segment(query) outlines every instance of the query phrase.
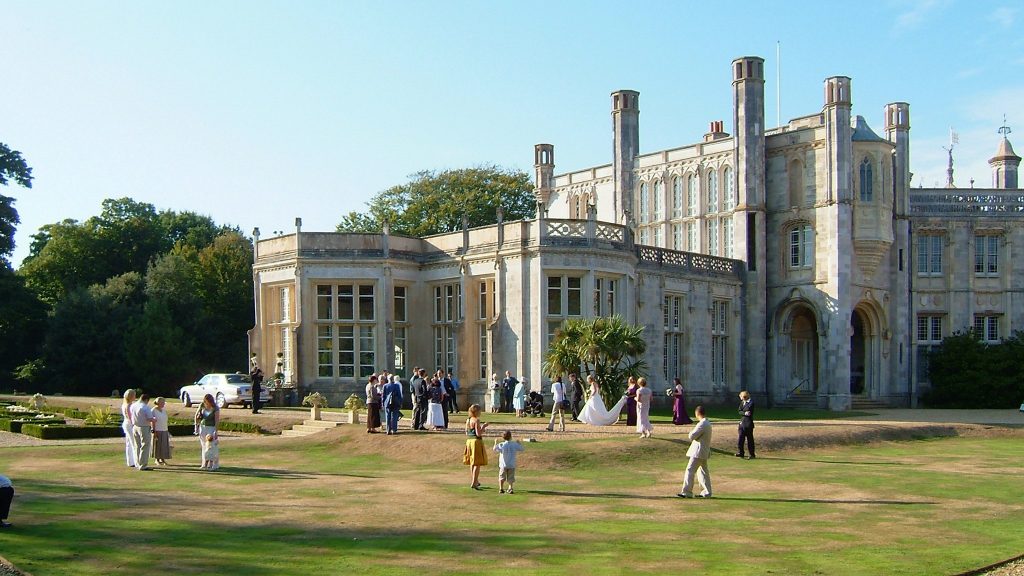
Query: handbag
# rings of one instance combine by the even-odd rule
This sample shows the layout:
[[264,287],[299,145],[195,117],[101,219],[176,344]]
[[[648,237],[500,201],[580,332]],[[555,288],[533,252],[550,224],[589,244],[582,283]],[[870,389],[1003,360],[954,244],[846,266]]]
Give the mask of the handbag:
[[563,410],[567,411],[571,409],[571,404],[569,400],[564,400],[560,402],[560,405]]

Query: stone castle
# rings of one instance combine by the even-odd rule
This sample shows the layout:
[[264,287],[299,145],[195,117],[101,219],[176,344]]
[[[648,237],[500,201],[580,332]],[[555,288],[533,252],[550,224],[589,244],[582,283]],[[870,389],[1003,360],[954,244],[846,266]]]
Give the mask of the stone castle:
[[1013,246],[1024,246],[1024,194],[1016,188],[1019,161],[1004,135],[992,160],[992,189],[954,189],[951,166],[946,188],[911,188],[910,155],[910,106],[898,101],[884,106],[881,137],[852,112],[852,79],[838,75],[825,80],[822,110],[768,130],[764,122],[764,59],[748,56],[732,61],[733,134],[714,121],[701,142],[646,154],[639,153],[639,92],[625,90],[612,93],[613,162],[556,176],[553,145],[535,146],[537,216],[532,220],[504,222],[420,239],[388,234],[304,233],[297,218],[295,233],[256,241],[255,268],[257,315],[249,346],[263,367],[279,364],[288,382],[329,395],[334,406],[362,388],[368,375],[384,367],[406,376],[413,366],[454,368],[470,401],[481,401],[489,375],[509,371],[549,390],[540,366],[549,341],[565,318],[617,315],[646,328],[648,377],[659,391],[679,375],[691,402],[733,402],[738,391],[746,388],[768,405],[810,405],[838,410],[871,405],[914,406],[927,385],[927,351],[955,331],[974,330],[985,340],[997,341],[1024,327],[1024,259],[1014,259]]

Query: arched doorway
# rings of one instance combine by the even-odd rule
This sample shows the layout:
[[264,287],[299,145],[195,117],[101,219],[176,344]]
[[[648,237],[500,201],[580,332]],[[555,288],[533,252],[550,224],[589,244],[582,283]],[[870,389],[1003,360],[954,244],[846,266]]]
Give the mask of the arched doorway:
[[799,393],[817,392],[818,386],[818,336],[816,322],[813,312],[805,306],[801,306],[793,310],[790,323],[789,338],[791,383],[790,388]]
[[866,348],[867,348],[865,319],[859,310],[854,310],[851,316],[850,345],[850,395],[864,395],[867,391],[867,377]]

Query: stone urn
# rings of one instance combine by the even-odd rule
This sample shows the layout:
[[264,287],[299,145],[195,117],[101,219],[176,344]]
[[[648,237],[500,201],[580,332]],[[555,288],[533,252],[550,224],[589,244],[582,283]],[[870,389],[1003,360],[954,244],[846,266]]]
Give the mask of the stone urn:
[[348,417],[347,422],[350,424],[359,424],[360,422],[359,414],[358,410],[349,410],[347,413]]
[[320,420],[322,419],[321,415],[322,407],[318,405],[311,406],[311,420]]

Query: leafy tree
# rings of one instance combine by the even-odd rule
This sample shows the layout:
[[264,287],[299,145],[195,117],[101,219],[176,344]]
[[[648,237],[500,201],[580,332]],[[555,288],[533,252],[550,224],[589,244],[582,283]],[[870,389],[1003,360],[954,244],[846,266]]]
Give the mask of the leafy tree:
[[219,236],[212,244],[198,252],[196,279],[196,293],[202,303],[205,322],[200,342],[201,358],[208,369],[223,371],[237,366],[243,368],[247,366],[248,341],[246,335],[254,323],[253,279],[252,268],[253,255],[251,242],[236,232]]
[[566,320],[556,332],[544,360],[543,369],[546,375],[553,379],[564,374],[578,372],[581,367],[584,374],[594,376],[606,405],[613,405],[623,393],[628,376],[640,376],[646,368],[643,360],[638,359],[646,350],[646,344],[643,338],[643,326],[626,324],[620,316],[588,318]]
[[159,298],[146,301],[142,314],[131,321],[125,339],[127,364],[140,381],[146,382],[146,388],[152,393],[174,396],[178,387],[192,375],[192,355],[195,339],[193,334],[187,333],[183,327],[174,321],[167,303]]
[[[18,151],[12,150],[5,143],[0,143],[0,186],[7,186],[12,179],[16,184],[26,188],[31,188],[32,182],[32,170]],[[14,206],[14,199],[0,194],[0,260],[4,267],[10,268],[9,258],[15,248],[14,235],[16,227],[20,222],[19,216]]]
[[531,217],[535,212],[535,198],[529,176],[524,172],[485,165],[480,167],[442,171],[422,171],[411,176],[409,182],[380,192],[367,203],[368,213],[349,212],[337,227],[338,232],[381,232],[384,221],[389,222],[391,233],[417,237],[461,230],[463,214],[467,217],[469,225],[473,227],[494,224],[498,207],[503,208],[505,220],[518,220]]
[[14,369],[35,357],[45,332],[47,309],[34,293],[25,286],[24,279],[4,267],[0,267],[0,376],[10,374]]
[[179,213],[171,211],[157,212],[152,204],[137,202],[129,198],[103,200],[101,214],[80,223],[72,219],[44,226],[34,237],[29,254],[19,271],[38,292],[43,300],[52,306],[72,289],[105,282],[107,278],[128,272],[146,273],[150,261],[179,244],[189,245],[199,249],[210,245],[217,236],[233,229],[217,225],[209,218],[189,212]]
[[43,358],[46,369],[45,377],[66,394],[107,395],[113,389],[121,390],[145,384],[127,368],[125,335],[141,314],[144,300],[143,280],[140,274],[131,272],[110,279],[104,284],[73,290],[55,306],[43,348]]

